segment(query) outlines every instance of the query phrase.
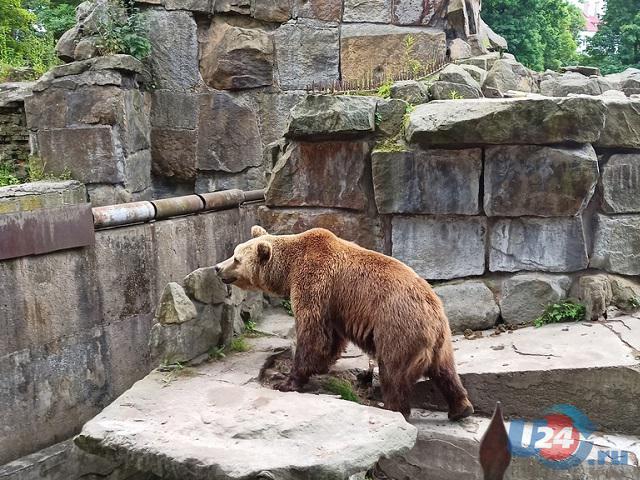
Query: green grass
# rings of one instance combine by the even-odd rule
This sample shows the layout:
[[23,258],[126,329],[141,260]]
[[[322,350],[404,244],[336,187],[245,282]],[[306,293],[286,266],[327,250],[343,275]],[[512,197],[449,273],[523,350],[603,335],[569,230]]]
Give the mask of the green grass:
[[324,382],[323,387],[328,391],[336,395],[338,395],[344,400],[351,401],[356,403],[360,403],[360,400],[358,396],[355,392],[352,385],[347,381],[339,378],[331,377]]
[[251,347],[247,342],[244,336],[239,336],[234,338],[229,346],[229,350],[235,352],[245,352],[249,351]]
[[7,163],[0,163],[0,187],[15,185],[20,183],[20,180],[16,177],[14,168],[11,164]]
[[586,311],[585,305],[569,300],[548,305],[541,316],[534,320],[535,327],[540,327],[547,324],[551,324],[567,322],[576,322],[584,319]]
[[406,146],[400,142],[400,134],[399,136],[384,139],[376,144],[374,151],[381,152],[403,152],[407,151]]
[[391,94],[391,88],[393,83],[392,81],[388,81],[381,85],[376,92],[376,95],[382,98],[390,98]]

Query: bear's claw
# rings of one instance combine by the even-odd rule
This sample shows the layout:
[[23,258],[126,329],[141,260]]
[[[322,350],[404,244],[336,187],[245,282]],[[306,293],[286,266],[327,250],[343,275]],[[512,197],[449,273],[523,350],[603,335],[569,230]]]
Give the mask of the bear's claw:
[[450,411],[448,415],[448,418],[452,421],[456,421],[461,420],[470,416],[474,413],[474,409],[472,405],[468,404],[464,409],[456,411]]
[[299,387],[296,382],[291,379],[287,379],[287,380],[277,383],[274,385],[274,389],[278,390],[282,392],[287,392],[298,391]]

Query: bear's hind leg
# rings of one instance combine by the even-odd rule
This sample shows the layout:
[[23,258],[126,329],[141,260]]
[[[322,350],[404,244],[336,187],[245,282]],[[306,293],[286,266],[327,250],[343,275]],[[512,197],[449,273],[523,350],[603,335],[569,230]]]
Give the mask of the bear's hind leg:
[[410,414],[410,405],[409,398],[413,386],[413,382],[408,382],[405,378],[405,371],[391,369],[385,364],[383,360],[378,361],[382,395],[385,408],[389,410],[401,412],[407,419]]
[[434,382],[441,392],[448,404],[449,410],[448,416],[450,420],[455,421],[469,416],[473,414],[474,410],[467,393],[457,373],[452,350],[450,343],[445,342],[440,350],[437,361],[430,366],[426,372],[430,379]]

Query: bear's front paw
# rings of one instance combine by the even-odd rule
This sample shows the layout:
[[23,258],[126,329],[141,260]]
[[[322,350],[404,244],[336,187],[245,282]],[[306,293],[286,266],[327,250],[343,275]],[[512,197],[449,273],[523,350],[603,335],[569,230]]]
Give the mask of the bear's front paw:
[[274,389],[278,390],[282,392],[288,392],[297,391],[300,389],[300,385],[293,379],[289,378],[284,381],[277,383],[274,385]]

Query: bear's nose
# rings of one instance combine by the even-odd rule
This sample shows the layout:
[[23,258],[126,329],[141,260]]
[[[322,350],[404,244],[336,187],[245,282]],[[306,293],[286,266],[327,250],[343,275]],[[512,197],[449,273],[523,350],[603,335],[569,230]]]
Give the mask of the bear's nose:
[[222,269],[219,264],[214,266],[214,272],[215,270],[216,274],[220,274],[220,273]]

